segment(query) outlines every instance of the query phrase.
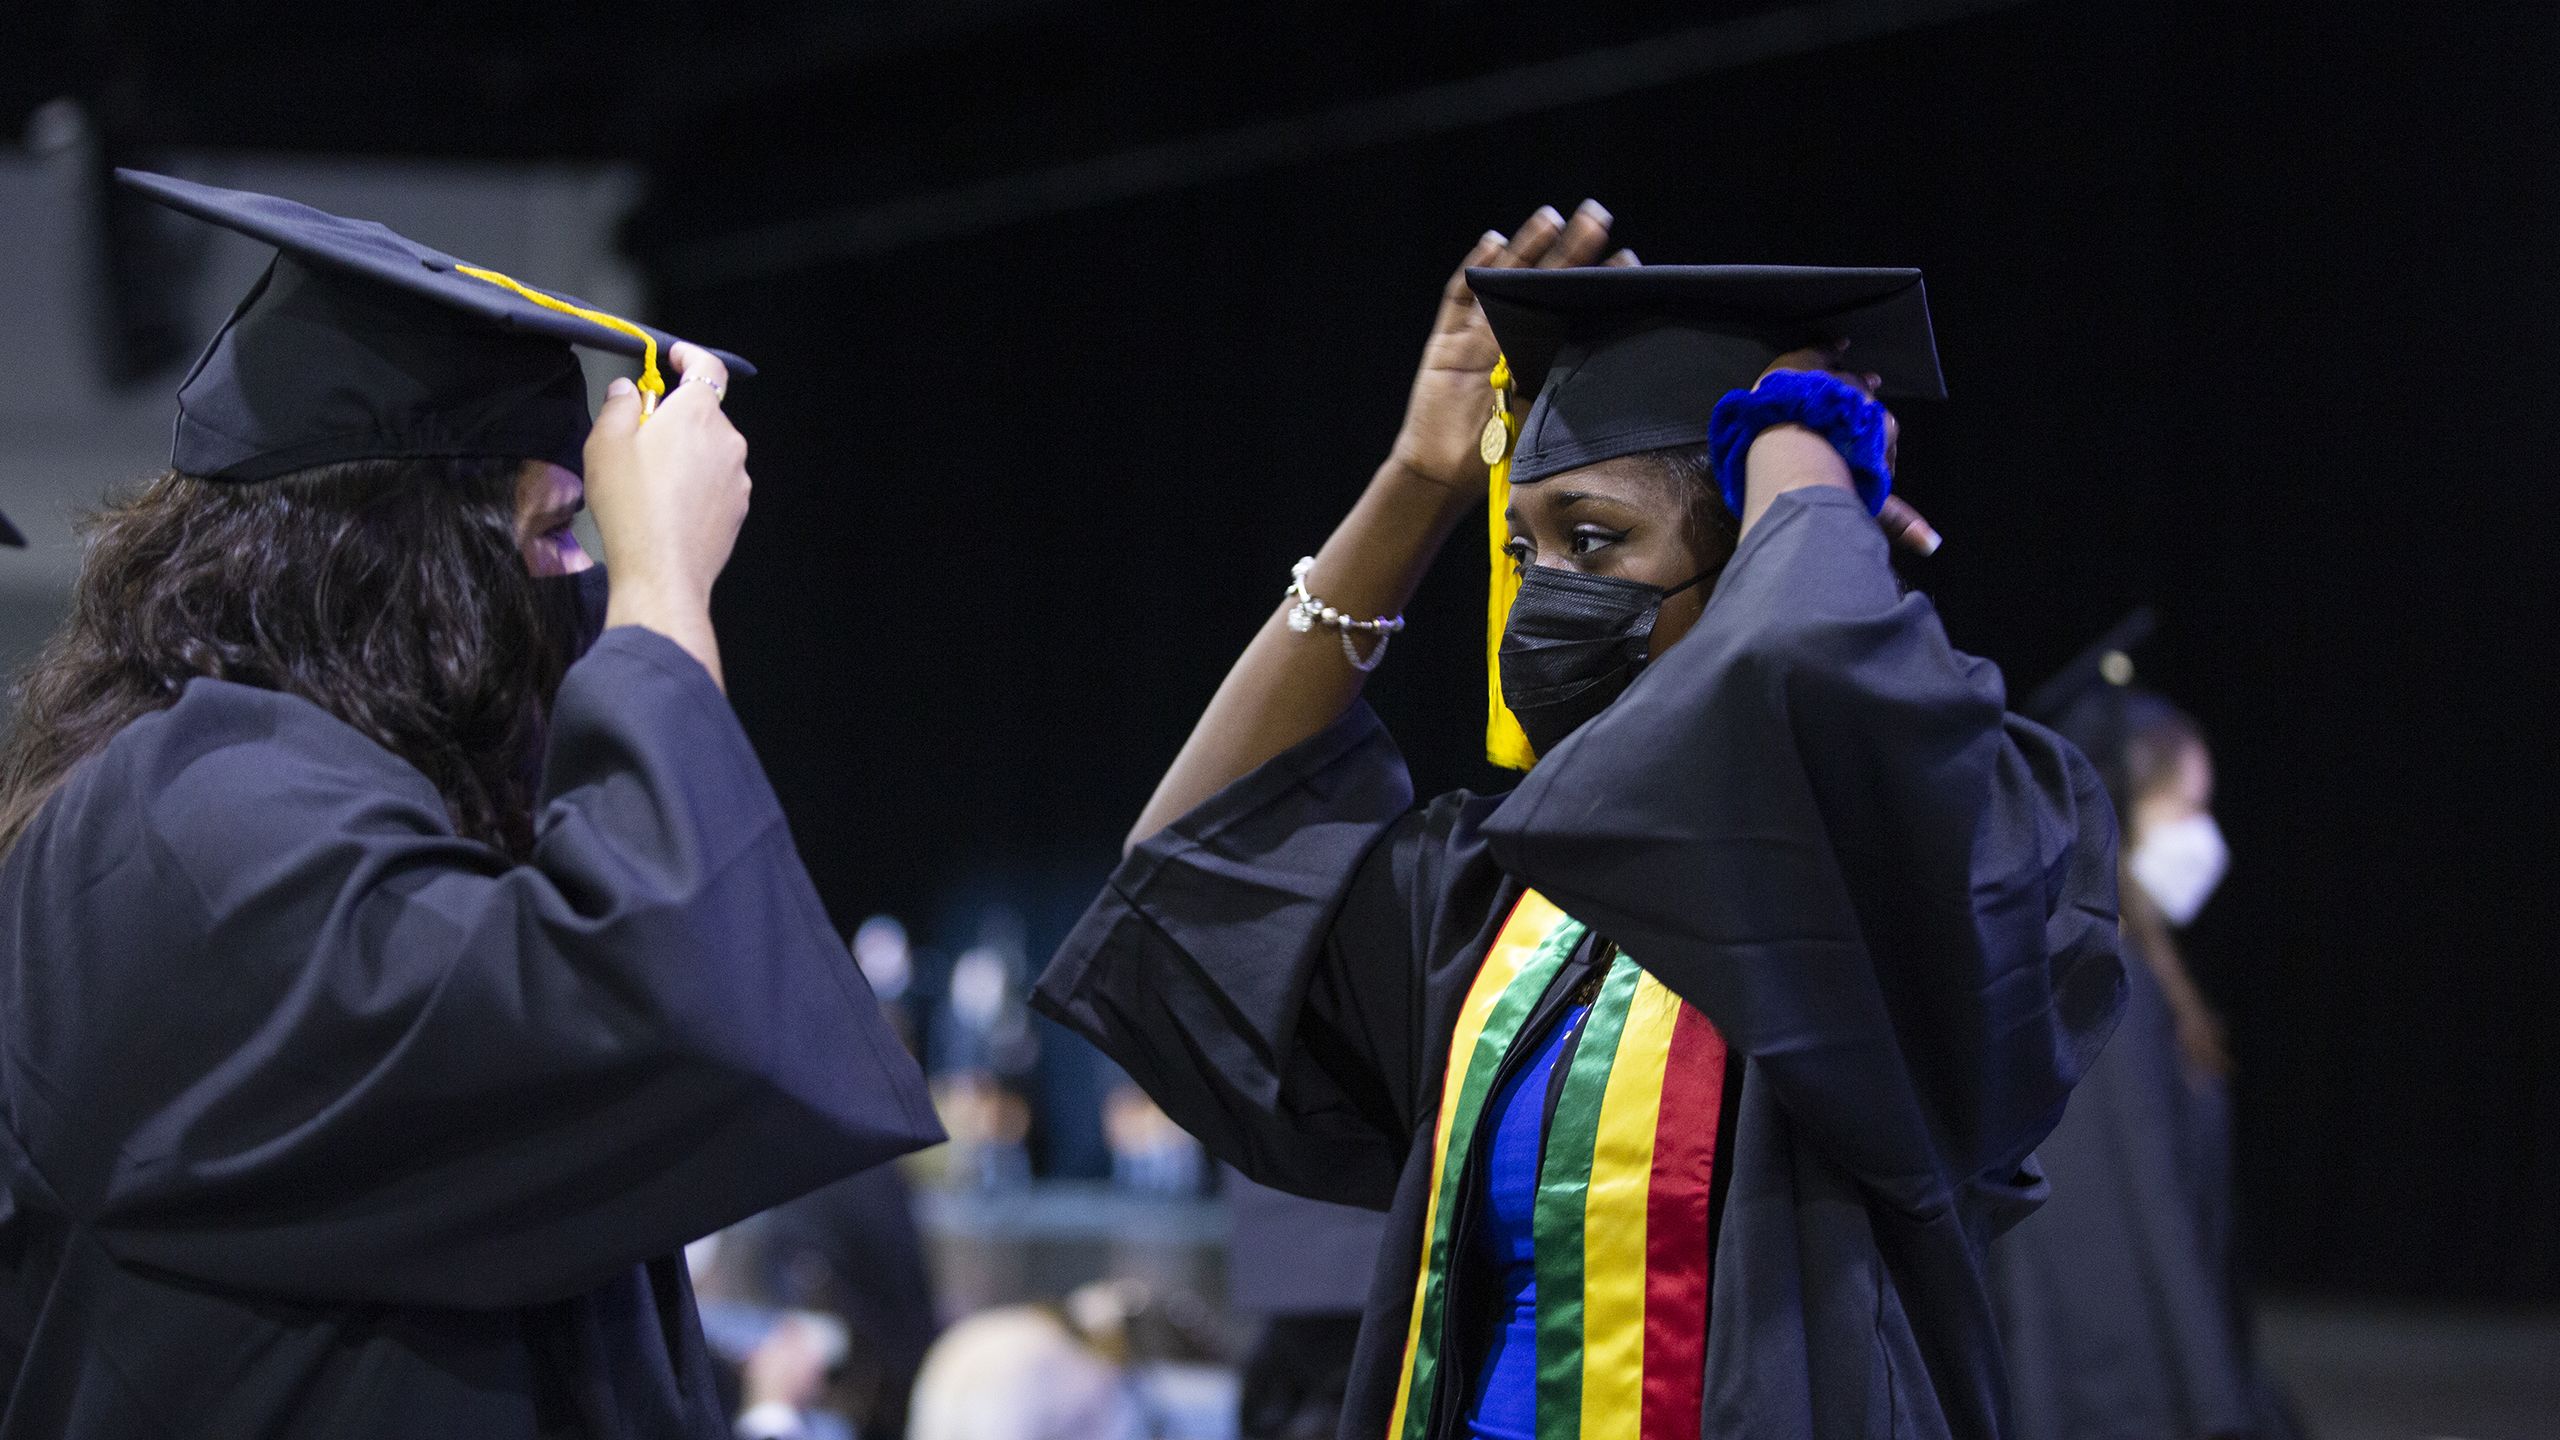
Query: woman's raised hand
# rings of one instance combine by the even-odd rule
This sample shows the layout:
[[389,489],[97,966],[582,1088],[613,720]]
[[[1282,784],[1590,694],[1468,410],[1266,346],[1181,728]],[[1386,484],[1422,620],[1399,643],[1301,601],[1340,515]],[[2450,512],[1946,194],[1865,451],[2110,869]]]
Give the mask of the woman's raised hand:
[[[1877,518],[1892,543],[1919,555],[1933,554],[1943,542],[1939,532],[1900,494],[1889,494]],[[1781,370],[1824,371],[1875,398],[1882,384],[1880,375],[1845,368],[1845,356],[1839,348],[1805,348],[1783,354],[1770,364],[1761,378]],[[1825,443],[1805,433],[1805,445],[1773,445],[1769,459],[1781,468],[1792,459],[1827,471],[1837,467],[1837,484],[1848,485],[1848,468]],[[1889,474],[1898,466],[1899,421],[1887,411],[1886,463]],[[1774,485],[1756,485],[1753,489],[1772,491],[1795,487],[1781,476]],[[1753,519],[1766,502],[1746,506]]]
[[640,397],[626,385],[615,385],[586,442],[586,497],[611,563],[615,589],[663,588],[673,597],[705,603],[734,543],[748,506],[747,444],[720,408],[727,375],[717,356],[680,342],[670,356],[683,379],[644,421]]
[[586,497],[611,567],[607,626],[642,625],[668,636],[692,653],[717,680],[721,673],[707,611],[713,583],[725,566],[748,508],[750,484],[745,465],[748,445],[720,408],[728,376],[716,355],[680,342],[669,355],[683,379],[644,421],[641,398],[627,382],[616,381],[585,444]]
[[[1488,379],[1499,349],[1464,277],[1468,266],[1589,265],[1606,251],[1611,217],[1589,201],[1569,221],[1549,207],[1530,216],[1511,240],[1489,232],[1467,254],[1446,285],[1393,451],[1315,556],[1305,585],[1342,614],[1361,617],[1400,615],[1449,535],[1486,492],[1487,468],[1478,447],[1493,405]],[[1279,603],[1220,687],[1130,834],[1132,847],[1249,772],[1332,724],[1359,694],[1367,676],[1332,632],[1300,633],[1288,623],[1291,606]],[[1623,251],[1612,263],[1635,264]]]
[[[1487,467],[1478,448],[1494,399],[1487,379],[1500,350],[1465,278],[1467,268],[1557,267],[1595,265],[1607,251],[1613,216],[1595,200],[1585,200],[1568,219],[1549,206],[1536,211],[1508,238],[1488,231],[1466,255],[1448,281],[1410,393],[1406,414],[1389,462],[1412,477],[1472,500],[1483,492]],[[1635,265],[1634,253],[1621,249],[1604,262],[1613,265]]]

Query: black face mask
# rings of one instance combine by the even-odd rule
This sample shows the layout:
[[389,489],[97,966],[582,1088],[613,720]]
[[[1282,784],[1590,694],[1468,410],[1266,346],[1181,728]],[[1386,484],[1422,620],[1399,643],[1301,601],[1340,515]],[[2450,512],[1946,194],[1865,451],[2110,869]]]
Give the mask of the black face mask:
[[531,730],[519,759],[518,776],[526,798],[539,794],[545,747],[543,733],[559,684],[569,666],[585,654],[603,632],[608,590],[605,568],[601,563],[575,574],[532,577],[537,643],[541,650],[540,707],[528,717]]
[[1662,602],[1711,578],[1713,569],[1669,589],[1622,579],[1589,575],[1559,567],[1531,566],[1525,570],[1498,649],[1503,696],[1537,754],[1545,755],[1625,690],[1649,658],[1652,631]]
[[534,585],[544,633],[558,653],[558,662],[563,668],[585,654],[603,633],[608,593],[606,567],[601,562],[575,574],[535,577]]

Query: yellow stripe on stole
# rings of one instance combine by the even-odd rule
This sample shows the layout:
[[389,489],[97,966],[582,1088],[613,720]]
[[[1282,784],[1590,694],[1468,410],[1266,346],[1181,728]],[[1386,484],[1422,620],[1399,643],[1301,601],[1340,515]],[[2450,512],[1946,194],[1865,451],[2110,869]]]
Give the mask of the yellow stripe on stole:
[[1435,1132],[1433,1168],[1422,1232],[1420,1266],[1411,1306],[1399,1388],[1387,1435],[1401,1438],[1407,1423],[1413,1368],[1420,1343],[1425,1291],[1431,1272],[1431,1239],[1435,1232],[1456,1102],[1487,1019],[1509,984],[1566,915],[1534,890],[1524,894],[1490,948],[1458,1016],[1449,1050]]
[[1639,982],[1603,1098],[1585,1210],[1584,1265],[1585,1354],[1582,1384],[1581,1440],[1637,1440],[1642,1422],[1649,1190],[1664,1077],[1681,1001],[1648,973]]

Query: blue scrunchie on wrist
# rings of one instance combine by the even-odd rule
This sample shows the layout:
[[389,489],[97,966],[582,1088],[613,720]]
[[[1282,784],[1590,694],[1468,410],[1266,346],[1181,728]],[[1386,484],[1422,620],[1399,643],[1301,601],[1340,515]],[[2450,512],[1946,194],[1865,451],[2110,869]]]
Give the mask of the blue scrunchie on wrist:
[[1884,407],[1854,386],[1826,372],[1783,370],[1767,374],[1755,389],[1730,392],[1719,401],[1710,417],[1709,443],[1714,472],[1728,507],[1737,518],[1743,514],[1745,495],[1744,462],[1752,442],[1770,426],[1789,423],[1803,426],[1826,438],[1849,466],[1858,495],[1872,514],[1879,513],[1891,489],[1891,475],[1886,463],[1887,415]]

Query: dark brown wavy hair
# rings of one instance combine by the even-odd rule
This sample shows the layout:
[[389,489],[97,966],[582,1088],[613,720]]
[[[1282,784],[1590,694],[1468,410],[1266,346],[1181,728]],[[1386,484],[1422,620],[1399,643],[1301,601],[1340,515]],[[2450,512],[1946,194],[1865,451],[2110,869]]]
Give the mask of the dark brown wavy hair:
[[262,482],[216,482],[168,471],[89,519],[87,553],[66,621],[21,678],[14,721],[0,751],[0,854],[5,854],[68,775],[138,717],[174,705],[187,682],[206,677],[287,693],[311,701],[423,772],[442,795],[457,831],[522,859],[529,851],[544,723],[578,631],[574,592],[529,576],[515,532],[516,459],[433,458],[364,460],[321,466]]

